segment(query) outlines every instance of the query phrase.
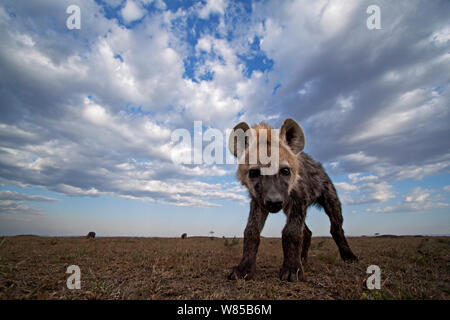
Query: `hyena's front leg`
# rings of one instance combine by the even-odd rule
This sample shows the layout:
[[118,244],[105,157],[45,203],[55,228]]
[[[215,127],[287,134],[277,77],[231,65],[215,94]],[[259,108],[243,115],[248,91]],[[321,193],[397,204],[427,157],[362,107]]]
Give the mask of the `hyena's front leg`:
[[244,241],[243,256],[239,265],[233,268],[231,273],[228,278],[231,280],[240,279],[240,278],[248,280],[253,277],[256,269],[256,257],[260,241],[260,234],[262,230],[268,214],[267,210],[264,210],[252,199],[250,209],[250,213],[245,231],[244,232]]
[[301,260],[301,254],[303,242],[304,223],[306,211],[304,209],[295,211],[291,209],[287,214],[287,222],[282,232],[282,241],[284,257],[282,268],[280,270],[280,279],[286,281],[295,281],[304,280],[304,275]]

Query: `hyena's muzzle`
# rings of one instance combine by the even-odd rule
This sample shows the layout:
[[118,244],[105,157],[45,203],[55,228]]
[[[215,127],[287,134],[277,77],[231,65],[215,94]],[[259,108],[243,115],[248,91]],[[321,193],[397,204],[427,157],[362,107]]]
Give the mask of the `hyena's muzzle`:
[[261,175],[258,169],[251,169],[249,176],[250,180],[253,184],[255,193],[261,206],[271,213],[277,213],[285,206],[289,196],[288,192],[289,186],[289,181],[288,177],[291,173],[289,168],[281,168],[277,174],[269,175]]

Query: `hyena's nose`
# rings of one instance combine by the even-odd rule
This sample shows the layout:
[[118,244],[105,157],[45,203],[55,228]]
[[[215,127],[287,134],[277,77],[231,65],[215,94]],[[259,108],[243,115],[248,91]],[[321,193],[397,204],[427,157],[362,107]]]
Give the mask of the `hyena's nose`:
[[270,199],[265,202],[267,208],[269,212],[274,213],[275,213],[281,210],[282,206],[282,202],[281,199]]

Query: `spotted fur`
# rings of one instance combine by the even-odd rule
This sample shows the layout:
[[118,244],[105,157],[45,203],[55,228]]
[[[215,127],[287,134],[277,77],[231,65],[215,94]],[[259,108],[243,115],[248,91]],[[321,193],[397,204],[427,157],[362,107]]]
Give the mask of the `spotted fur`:
[[[312,234],[305,223],[307,208],[313,204],[323,208],[330,220],[331,225],[330,232],[339,249],[342,259],[348,261],[358,260],[349,247],[342,228],[343,220],[340,203],[335,187],[323,168],[321,164],[302,151],[305,144],[304,132],[294,119],[286,119],[276,136],[269,125],[265,123],[257,124],[251,128],[244,122],[237,125],[234,130],[240,129],[246,132],[250,130],[249,136],[257,139],[249,139],[244,141],[241,150],[245,150],[242,154],[238,154],[234,144],[230,150],[233,154],[241,159],[236,176],[248,190],[251,200],[249,217],[244,233],[244,243],[243,256],[239,265],[234,267],[228,278],[233,279],[243,278],[250,279],[254,276],[256,268],[256,257],[260,239],[260,235],[269,212],[275,213],[282,209],[287,217],[287,221],[282,233],[282,242],[284,258],[279,277],[283,280],[292,281],[304,280],[302,261],[306,262]],[[262,130],[267,131],[267,153],[271,153],[271,137],[279,148],[279,161],[277,174],[254,176],[263,166],[259,161],[255,164],[250,163],[249,153],[260,150],[259,139]],[[235,139],[231,134],[230,139]]]

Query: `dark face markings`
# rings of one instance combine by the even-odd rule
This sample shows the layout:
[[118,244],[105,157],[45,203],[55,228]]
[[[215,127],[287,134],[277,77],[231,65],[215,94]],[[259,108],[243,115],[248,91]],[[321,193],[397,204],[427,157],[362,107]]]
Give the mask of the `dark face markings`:
[[273,175],[261,175],[260,168],[253,168],[248,171],[249,179],[257,196],[257,201],[267,210],[272,213],[279,212],[285,205],[289,196],[289,184],[291,176],[291,171],[289,167],[285,166],[280,168],[278,173]]

